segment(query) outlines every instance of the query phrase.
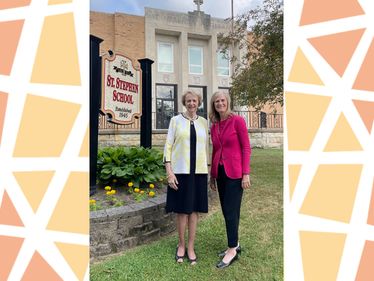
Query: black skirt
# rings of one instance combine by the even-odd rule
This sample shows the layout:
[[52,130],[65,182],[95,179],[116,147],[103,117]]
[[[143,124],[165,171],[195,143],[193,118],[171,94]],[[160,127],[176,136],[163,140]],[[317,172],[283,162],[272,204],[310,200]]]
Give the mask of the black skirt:
[[191,120],[190,133],[190,174],[176,174],[178,182],[178,190],[175,190],[168,186],[167,190],[166,211],[168,213],[170,212],[188,214],[195,212],[207,213],[208,211],[207,179],[207,174],[195,174],[196,162],[196,132],[192,121]]

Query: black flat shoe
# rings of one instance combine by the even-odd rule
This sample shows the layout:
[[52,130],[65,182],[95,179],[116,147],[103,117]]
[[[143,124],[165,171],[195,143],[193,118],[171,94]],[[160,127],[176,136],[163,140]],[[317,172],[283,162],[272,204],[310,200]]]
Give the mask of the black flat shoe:
[[[226,251],[228,250],[224,250],[224,251],[218,253],[218,257],[224,257],[226,255]],[[241,252],[241,247],[240,244],[237,248],[236,246],[236,251],[239,255]]]
[[[179,248],[177,245],[175,255],[175,259],[177,263],[183,263],[184,259],[184,258],[186,254],[185,254],[182,256],[178,256],[178,248]],[[180,260],[182,261],[179,261]]]
[[238,252],[230,261],[229,263],[222,262],[224,261],[222,260],[215,266],[219,269],[222,269],[227,267],[231,265],[234,261],[238,259]]

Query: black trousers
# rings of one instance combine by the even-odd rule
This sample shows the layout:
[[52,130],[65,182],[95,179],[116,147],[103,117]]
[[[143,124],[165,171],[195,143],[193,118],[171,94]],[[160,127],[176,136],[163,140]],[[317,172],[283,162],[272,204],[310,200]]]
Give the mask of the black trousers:
[[233,248],[238,245],[238,235],[240,216],[240,210],[243,192],[241,185],[242,179],[231,179],[227,177],[225,170],[223,165],[219,165],[218,170],[217,184],[220,201],[221,206],[223,214],[225,220],[228,243],[228,247]]

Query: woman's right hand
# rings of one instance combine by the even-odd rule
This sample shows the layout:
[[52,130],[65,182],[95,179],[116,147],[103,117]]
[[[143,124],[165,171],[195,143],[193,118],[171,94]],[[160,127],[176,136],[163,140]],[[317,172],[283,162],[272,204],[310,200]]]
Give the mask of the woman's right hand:
[[172,172],[170,173],[169,174],[167,178],[168,182],[168,185],[175,190],[178,190],[178,186],[177,188],[178,183],[177,179],[174,173]]
[[215,191],[217,190],[216,181],[216,180],[217,179],[211,178],[209,182],[209,185],[212,190]]

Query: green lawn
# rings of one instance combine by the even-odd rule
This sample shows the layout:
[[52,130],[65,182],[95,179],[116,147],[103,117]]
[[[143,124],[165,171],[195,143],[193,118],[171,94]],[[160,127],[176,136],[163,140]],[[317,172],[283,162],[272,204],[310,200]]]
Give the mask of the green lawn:
[[90,280],[94,281],[153,280],[173,280],[177,281],[188,280],[235,280],[268,281],[283,280],[283,207],[282,203],[283,179],[283,151],[278,149],[254,149],[252,153],[251,166],[251,177],[252,185],[250,190],[245,191],[242,204],[240,228],[240,243],[243,249],[239,259],[231,266],[222,270],[215,269],[215,264],[220,260],[215,254],[227,246],[223,217],[216,201],[208,216],[199,222],[195,248],[199,263],[195,266],[190,266],[186,259],[183,264],[177,264],[174,259],[174,253],[177,242],[176,233],[153,243],[137,247],[127,251],[119,256],[91,265]]

